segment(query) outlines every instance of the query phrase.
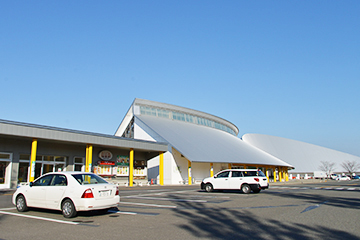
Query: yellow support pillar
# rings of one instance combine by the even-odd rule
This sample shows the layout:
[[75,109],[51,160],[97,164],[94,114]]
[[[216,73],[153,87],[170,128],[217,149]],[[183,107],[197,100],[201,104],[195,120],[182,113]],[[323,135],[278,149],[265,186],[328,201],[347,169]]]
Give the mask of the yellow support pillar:
[[244,169],[247,169],[247,167],[248,166],[244,165]]
[[283,178],[282,174],[283,176],[282,172],[282,168],[280,166],[278,173],[279,171],[279,182],[282,182]]
[[92,160],[93,146],[89,144],[88,144],[86,148],[86,161],[85,172],[91,172],[92,168]]
[[232,168],[232,164],[230,162],[228,165],[228,169],[231,169]]
[[133,185],[133,181],[134,165],[134,150],[132,147],[130,150],[129,168],[129,186],[132,187]]
[[35,167],[36,161],[37,145],[37,139],[34,138],[32,142],[31,154],[30,163],[30,173],[29,182],[33,182],[35,177]]
[[273,172],[274,182],[278,181],[276,179],[277,176],[276,173],[276,167],[274,167]]
[[160,152],[159,157],[160,158],[159,161],[159,171],[160,185],[164,185],[164,153],[162,152]]
[[192,181],[191,168],[191,163],[188,159],[188,185],[192,185]]
[[86,151],[85,166],[85,172],[87,172],[88,168],[88,162],[89,156],[88,158],[89,152],[89,146],[87,143],[86,147]]
[[287,168],[285,173],[286,179],[286,181],[289,181],[288,169]]
[[210,163],[210,176],[213,177],[214,175],[213,167],[213,163]]

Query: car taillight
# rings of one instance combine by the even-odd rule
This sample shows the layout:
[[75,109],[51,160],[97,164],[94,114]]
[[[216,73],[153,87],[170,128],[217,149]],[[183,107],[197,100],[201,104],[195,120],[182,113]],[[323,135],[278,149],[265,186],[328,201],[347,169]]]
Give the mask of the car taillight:
[[115,195],[119,195],[119,189],[120,188],[116,187],[116,191]]
[[82,198],[94,198],[94,197],[93,193],[91,189],[87,189],[87,191],[86,189],[81,197]]
[[257,182],[259,182],[259,178],[255,178],[253,179]]

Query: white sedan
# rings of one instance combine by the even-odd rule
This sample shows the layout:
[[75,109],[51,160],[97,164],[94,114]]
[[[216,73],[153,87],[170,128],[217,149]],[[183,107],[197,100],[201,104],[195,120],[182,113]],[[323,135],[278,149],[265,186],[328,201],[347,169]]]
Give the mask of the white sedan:
[[107,209],[117,206],[120,200],[119,191],[117,186],[109,183],[102,178],[92,173],[78,172],[54,172],[52,173],[48,173],[31,182],[19,187],[13,195],[12,200],[18,211],[22,212],[27,211],[28,207],[46,208],[47,209],[61,210],[64,217],[68,218],[75,217],[78,211],[83,211]]
[[346,181],[351,180],[350,177],[343,175],[345,176],[339,176],[334,180],[341,181]]

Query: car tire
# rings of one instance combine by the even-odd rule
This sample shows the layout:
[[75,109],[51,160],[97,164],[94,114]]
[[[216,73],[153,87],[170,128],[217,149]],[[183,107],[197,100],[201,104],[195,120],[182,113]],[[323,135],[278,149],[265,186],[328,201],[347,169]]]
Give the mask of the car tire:
[[243,184],[241,187],[242,192],[246,194],[249,194],[251,191],[251,189],[249,185],[247,184]]
[[205,190],[208,192],[212,192],[213,191],[213,187],[212,184],[209,183],[205,185]]
[[73,203],[70,199],[65,199],[67,200],[63,201],[61,208],[63,216],[66,218],[72,218],[76,216],[77,214],[77,212]]
[[16,205],[17,211],[22,212],[24,212],[28,210],[28,209],[25,198],[23,195],[19,195],[16,199]]

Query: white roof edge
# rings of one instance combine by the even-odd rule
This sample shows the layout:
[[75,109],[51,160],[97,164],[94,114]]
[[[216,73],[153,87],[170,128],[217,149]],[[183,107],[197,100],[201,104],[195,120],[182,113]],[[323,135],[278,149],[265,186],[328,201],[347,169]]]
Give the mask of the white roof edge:
[[238,127],[229,121],[220,117],[200,111],[188,108],[170,104],[164,103],[148,100],[143,99],[135,98],[133,105],[137,104],[151,107],[152,106],[156,107],[170,110],[174,110],[180,112],[188,113],[193,115],[206,118],[220,123],[228,127],[233,130],[236,134],[237,135],[239,134],[239,130]]

